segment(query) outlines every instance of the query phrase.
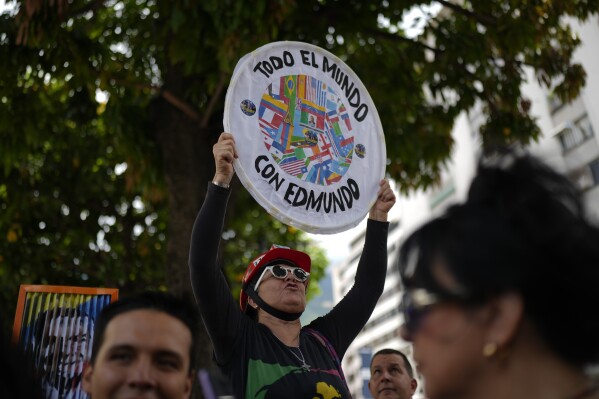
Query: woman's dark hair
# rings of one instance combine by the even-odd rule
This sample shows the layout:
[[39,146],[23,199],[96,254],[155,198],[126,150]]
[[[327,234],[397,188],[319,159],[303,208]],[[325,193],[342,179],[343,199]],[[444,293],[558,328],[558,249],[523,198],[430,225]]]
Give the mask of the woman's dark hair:
[[565,360],[577,366],[599,362],[599,317],[596,310],[599,302],[599,228],[588,221],[578,192],[568,180],[531,156],[505,151],[480,162],[465,203],[450,207],[444,215],[427,223],[412,234],[401,247],[399,260],[402,279],[406,287],[423,287],[443,295],[447,290],[435,280],[431,268],[437,262],[442,262],[463,291],[461,295],[481,304],[487,299],[506,292],[518,292],[524,300],[526,317],[532,322],[547,345]]

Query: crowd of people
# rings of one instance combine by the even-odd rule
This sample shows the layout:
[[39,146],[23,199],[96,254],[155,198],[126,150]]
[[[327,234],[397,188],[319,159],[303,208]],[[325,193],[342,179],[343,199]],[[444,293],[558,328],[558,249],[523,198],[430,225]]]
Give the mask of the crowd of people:
[[[599,362],[599,318],[595,312],[599,299],[599,228],[588,219],[579,193],[568,179],[529,155],[512,150],[497,152],[481,159],[466,200],[414,230],[401,244],[398,264],[404,293],[400,304],[404,322],[398,334],[413,347],[410,357],[393,347],[380,350],[372,356],[368,388],[374,399],[409,399],[419,393],[429,399],[504,399],[599,399],[599,383],[588,370]],[[346,350],[368,321],[383,290],[387,268],[387,217],[396,200],[387,180],[381,181],[376,201],[369,212],[365,241],[352,289],[330,311],[303,327],[299,319],[306,306],[306,289],[310,281],[311,261],[309,254],[276,244],[251,261],[243,278],[239,304],[233,297],[217,259],[237,153],[233,136],[223,132],[213,150],[216,171],[193,228],[189,258],[190,274],[196,305],[166,293],[148,293],[123,298],[107,306],[96,321],[92,353],[82,376],[82,388],[94,399],[131,397],[190,398],[197,380],[198,330],[203,323],[212,343],[214,368],[224,378],[228,398],[351,398],[341,365]],[[4,382],[3,392],[17,398],[23,378]],[[22,384],[33,399],[42,393]],[[210,389],[203,389],[204,397],[222,397]]]

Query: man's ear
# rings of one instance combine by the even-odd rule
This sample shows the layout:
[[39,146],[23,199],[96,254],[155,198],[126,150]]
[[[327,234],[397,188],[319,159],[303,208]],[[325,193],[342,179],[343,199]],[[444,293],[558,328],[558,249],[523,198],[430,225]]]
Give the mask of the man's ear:
[[415,393],[418,385],[417,380],[415,378],[411,378],[411,382],[412,396]]
[[82,387],[85,392],[89,395],[91,395],[92,391],[92,383],[93,369],[93,365],[88,361],[87,360],[84,364],[82,382]]

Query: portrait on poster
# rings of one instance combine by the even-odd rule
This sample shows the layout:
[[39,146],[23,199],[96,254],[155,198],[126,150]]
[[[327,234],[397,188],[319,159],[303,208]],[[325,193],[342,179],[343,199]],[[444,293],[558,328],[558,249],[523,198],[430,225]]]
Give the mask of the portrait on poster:
[[88,397],[82,388],[82,375],[85,362],[90,358],[96,320],[101,310],[108,304],[117,298],[118,290],[114,289],[60,286],[21,285],[13,331],[13,336],[24,353],[31,361],[41,379],[45,399],[71,399]]

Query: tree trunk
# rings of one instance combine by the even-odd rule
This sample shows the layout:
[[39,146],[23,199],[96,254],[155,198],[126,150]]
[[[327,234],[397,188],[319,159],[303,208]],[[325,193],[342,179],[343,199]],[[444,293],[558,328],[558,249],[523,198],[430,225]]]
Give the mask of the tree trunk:
[[[158,144],[161,148],[169,201],[166,278],[166,285],[171,293],[184,296],[195,302],[190,282],[188,264],[189,245],[193,223],[205,196],[207,183],[211,180],[213,172],[212,146],[220,132],[213,132],[200,129],[198,121],[194,120],[165,100],[160,98],[150,107]],[[213,367],[212,358],[212,345],[202,324],[198,341],[198,368]],[[180,81],[173,85],[174,76],[164,87],[175,94],[184,92],[185,82]]]

